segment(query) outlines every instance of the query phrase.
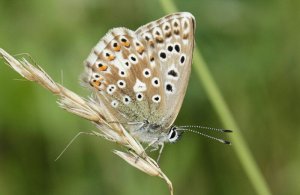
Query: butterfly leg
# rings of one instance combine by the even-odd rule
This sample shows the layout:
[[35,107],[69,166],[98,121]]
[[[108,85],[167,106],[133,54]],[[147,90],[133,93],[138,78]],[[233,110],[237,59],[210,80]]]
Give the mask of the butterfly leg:
[[158,156],[156,162],[158,163],[160,159],[162,152],[164,148],[164,143],[159,144],[161,145]]

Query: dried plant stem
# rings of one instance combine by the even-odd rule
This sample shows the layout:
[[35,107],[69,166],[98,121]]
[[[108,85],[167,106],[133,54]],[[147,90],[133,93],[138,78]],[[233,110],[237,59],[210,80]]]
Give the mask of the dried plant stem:
[[[205,90],[207,93],[211,102],[223,123],[227,129],[234,129],[234,136],[231,137],[235,151],[242,165],[254,188],[258,194],[263,195],[270,195],[271,193],[267,184],[254,159],[250,151],[236,122],[216,84],[201,54],[200,50],[196,46],[194,53],[194,61],[193,66],[196,74],[198,75],[199,81],[201,81]],[[162,6],[166,13],[172,13],[177,11],[176,7],[172,0],[159,0]]]
[[[164,174],[155,161],[146,154],[142,145],[127,132],[121,124],[109,124],[105,121],[115,121],[113,116],[107,114],[105,107],[101,107],[94,99],[85,99],[54,81],[52,79],[41,67],[30,64],[26,59],[18,60],[13,57],[4,50],[0,48],[0,54],[12,69],[19,73],[20,75],[28,80],[36,82],[51,92],[59,97],[58,104],[65,110],[95,123],[99,131],[93,131],[92,134],[103,137],[109,140],[120,144],[130,149],[128,153],[118,151],[114,151],[114,153],[136,168],[152,176],[157,176],[165,180],[169,187],[170,194],[173,195],[173,187],[171,182],[165,174]],[[102,114],[106,112],[106,117]]]

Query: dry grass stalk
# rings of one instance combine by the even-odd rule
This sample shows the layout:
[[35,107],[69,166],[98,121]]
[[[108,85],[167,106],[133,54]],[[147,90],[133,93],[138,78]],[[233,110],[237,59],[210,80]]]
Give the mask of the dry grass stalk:
[[58,103],[60,107],[72,113],[88,120],[95,124],[99,131],[93,131],[93,135],[99,136],[127,147],[129,152],[127,153],[115,150],[114,153],[136,168],[152,176],[157,176],[163,178],[168,184],[171,195],[173,195],[173,190],[172,183],[159,167],[156,162],[145,153],[143,146],[128,133],[120,123],[107,123],[107,121],[115,121],[114,116],[110,115],[106,108],[98,104],[93,98],[87,99],[83,98],[59,84],[53,81],[51,78],[41,67],[30,64],[26,59],[18,60],[13,57],[4,50],[0,48],[0,54],[12,69],[19,73],[20,75],[28,80],[36,82],[59,97]]

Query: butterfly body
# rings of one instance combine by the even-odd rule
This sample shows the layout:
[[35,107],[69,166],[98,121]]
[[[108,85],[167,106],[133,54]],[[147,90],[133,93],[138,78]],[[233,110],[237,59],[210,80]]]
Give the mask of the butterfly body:
[[85,71],[83,79],[86,84],[91,87],[97,97],[98,104],[104,108],[109,116],[113,116],[114,120],[123,125],[137,140],[150,144],[154,147],[161,145],[166,142],[173,142],[177,140],[180,134],[173,125],[182,104],[185,94],[191,70],[192,55],[194,46],[194,41],[195,19],[190,13],[183,12],[172,14],[138,28],[135,32],[125,28],[114,28],[107,33],[92,50],[91,53],[85,62]]

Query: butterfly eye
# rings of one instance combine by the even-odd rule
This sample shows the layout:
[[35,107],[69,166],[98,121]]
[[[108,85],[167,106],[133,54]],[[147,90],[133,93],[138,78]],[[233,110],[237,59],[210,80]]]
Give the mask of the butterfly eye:
[[169,142],[172,142],[170,143],[175,142],[177,141],[179,137],[178,132],[177,132],[175,127],[172,127],[169,132],[168,134],[168,138]]

